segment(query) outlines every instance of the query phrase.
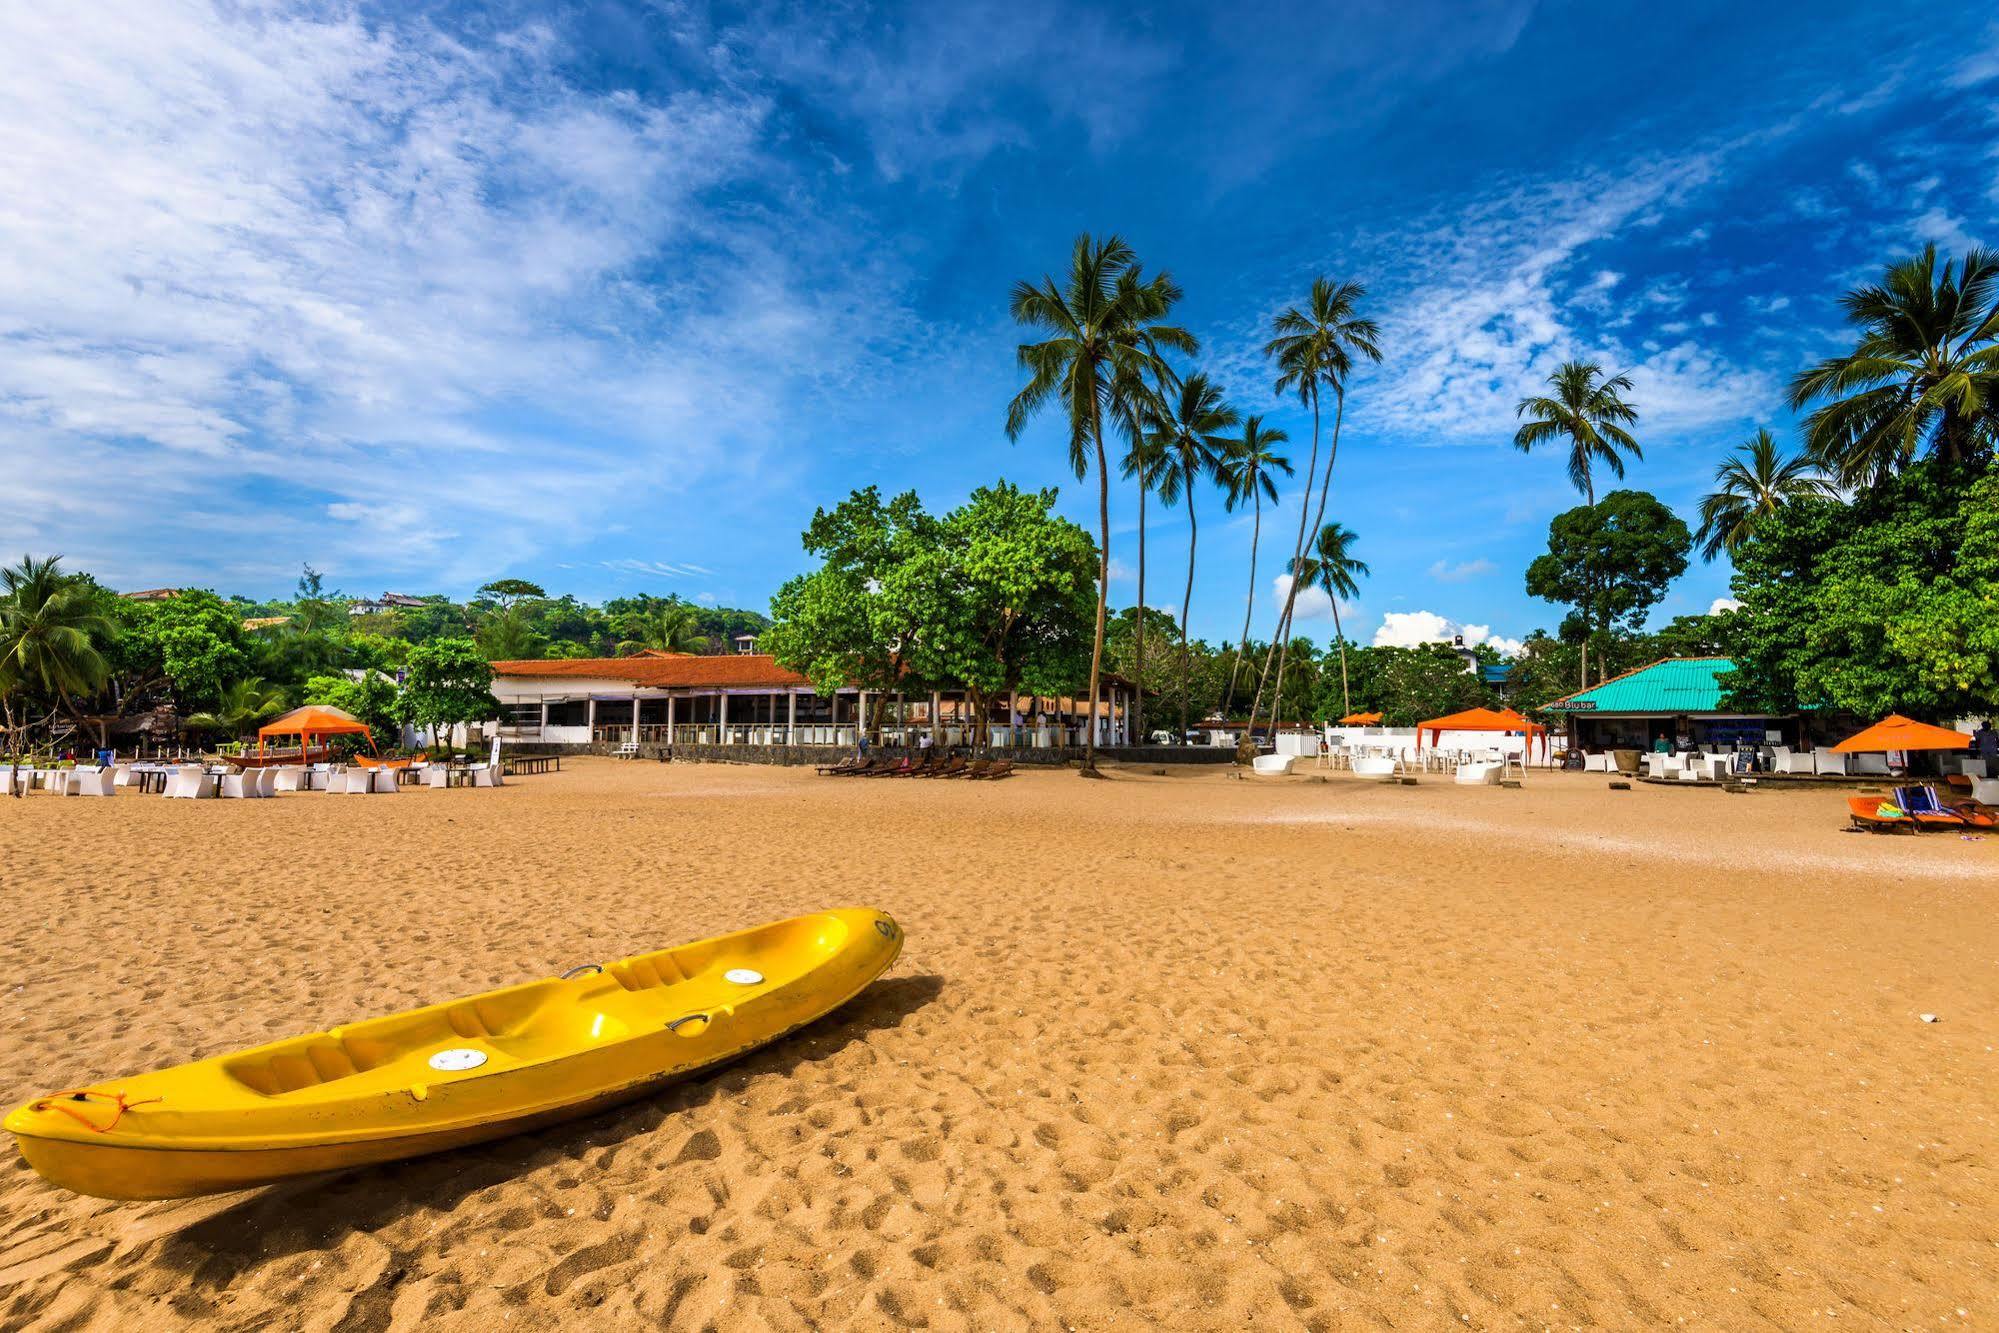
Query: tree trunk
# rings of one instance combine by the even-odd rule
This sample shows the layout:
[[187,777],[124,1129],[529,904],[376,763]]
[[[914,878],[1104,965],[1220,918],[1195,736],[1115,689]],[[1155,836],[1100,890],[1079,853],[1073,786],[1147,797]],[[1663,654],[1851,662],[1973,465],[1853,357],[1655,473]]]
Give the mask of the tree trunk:
[[[1137,699],[1142,700],[1144,678],[1146,555],[1146,504],[1149,482],[1142,454],[1137,474],[1140,492],[1139,501],[1137,596],[1137,614],[1135,628],[1135,673],[1138,684]],[[1134,702],[1132,728],[1134,737],[1142,741],[1144,737],[1142,702]]]
[[[1313,443],[1302,497],[1299,530],[1291,566],[1291,581],[1279,621],[1280,632],[1274,639],[1268,650],[1250,715],[1248,730],[1253,735],[1273,660],[1278,656],[1280,643],[1284,638],[1282,627],[1288,624],[1297,584],[1297,571],[1302,558],[1306,536],[1307,513],[1312,484],[1317,475],[1317,457],[1319,449],[1320,411],[1317,392],[1315,387],[1312,394],[1314,420]],[[1273,708],[1273,734],[1275,712]]]
[[1188,624],[1195,567],[1196,544],[1198,535],[1193,492],[1194,480],[1190,475],[1187,481],[1187,510],[1190,527],[1190,540],[1187,581],[1183,599],[1183,606],[1180,627],[1182,641],[1180,646],[1182,690],[1180,740],[1184,741],[1189,723],[1191,659],[1188,637]]
[[1341,673],[1342,689],[1342,716],[1352,715],[1352,711],[1349,690],[1346,648],[1336,595],[1332,600]]
[[[1293,571],[1282,619],[1283,630],[1278,648],[1278,677],[1280,696],[1287,662],[1296,599],[1299,588],[1299,568],[1305,547],[1305,529],[1301,527],[1300,543],[1293,565]],[[1342,390],[1337,392],[1335,429],[1328,453],[1327,466],[1321,477],[1319,501],[1311,532],[1316,535],[1321,529],[1330,480],[1336,459],[1341,423],[1343,419],[1344,394]],[[1314,397],[1315,429],[1315,459],[1318,427],[1318,406],[1316,391]],[[1277,710],[1273,707],[1272,717],[1273,741],[1278,718]]]
[[1099,478],[1100,562],[1099,585],[1089,683],[1089,710],[1086,724],[1083,773],[1096,776],[1097,712],[1105,632],[1110,562],[1110,532],[1108,508],[1109,482],[1101,428],[1101,407],[1093,404],[1092,417],[1092,432]]
[[1245,616],[1239,649],[1232,667],[1230,681],[1223,709],[1225,719],[1232,703],[1233,694],[1242,660],[1247,652],[1248,634],[1252,623],[1258,552],[1260,541],[1260,492],[1257,488],[1257,480],[1253,475],[1250,480],[1254,503],[1254,519],[1248,600],[1246,604]]

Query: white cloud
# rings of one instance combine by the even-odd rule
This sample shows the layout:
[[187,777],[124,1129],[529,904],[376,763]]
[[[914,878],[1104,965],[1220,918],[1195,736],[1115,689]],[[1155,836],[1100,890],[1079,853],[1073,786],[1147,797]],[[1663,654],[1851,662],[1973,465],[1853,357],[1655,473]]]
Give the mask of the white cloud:
[[[795,181],[796,217],[776,208],[711,211],[706,194],[738,182],[787,180],[765,149],[767,104],[741,92],[596,95],[566,85],[554,37],[533,25],[469,47],[426,27],[367,21],[336,4],[294,13],[278,6],[150,0],[120,5],[10,9],[0,52],[0,386],[0,444],[13,472],[0,494],[0,530],[32,549],[57,549],[111,580],[267,576],[274,516],[305,525],[286,539],[330,569],[423,570],[443,582],[480,579],[548,544],[598,533],[607,515],[671,478],[684,487],[717,465],[751,468],[788,399],[865,361],[869,352],[826,328],[873,329],[864,276],[814,259],[832,239]],[[669,259],[698,249],[699,265]]]
[[1445,582],[1461,582],[1493,572],[1496,567],[1491,561],[1484,558],[1476,558],[1469,561],[1450,563],[1440,559],[1431,565],[1428,572],[1432,578]]
[[1742,604],[1739,600],[1727,596],[1715,598],[1711,603],[1706,614],[1713,615],[1739,609]]
[[[1333,615],[1333,605],[1331,597],[1320,584],[1312,583],[1300,590],[1293,608],[1293,622],[1304,620],[1330,620]],[[1280,574],[1273,579],[1271,593],[1273,604],[1280,607],[1290,588],[1292,577],[1287,574]],[[1339,607],[1343,616],[1351,610],[1352,604],[1343,601]]]
[[1372,641],[1374,646],[1412,647],[1428,642],[1450,642],[1461,635],[1468,647],[1486,645],[1506,656],[1516,655],[1522,648],[1521,640],[1495,635],[1488,625],[1458,623],[1432,611],[1421,610],[1412,612],[1391,612],[1384,615],[1382,624],[1375,631]]

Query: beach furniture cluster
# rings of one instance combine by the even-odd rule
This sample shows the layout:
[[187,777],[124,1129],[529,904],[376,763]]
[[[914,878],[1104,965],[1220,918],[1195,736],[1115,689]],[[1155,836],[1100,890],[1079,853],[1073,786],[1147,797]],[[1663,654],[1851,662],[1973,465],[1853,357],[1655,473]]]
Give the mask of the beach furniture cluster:
[[109,797],[129,788],[174,799],[260,799],[286,792],[320,791],[336,794],[393,794],[404,786],[448,787],[453,786],[492,787],[503,785],[502,769],[495,762],[451,763],[417,760],[244,767],[197,762],[182,763],[146,762],[0,769],[0,796],[36,792],[61,795]]
[[961,756],[944,756],[932,751],[919,756],[856,758],[832,765],[820,766],[817,770],[820,775],[829,777],[962,779],[990,781],[1007,777],[1014,769],[1013,761],[1001,759],[968,760]]
[[1999,806],[1964,797],[1953,789],[1948,796],[1929,783],[1896,787],[1886,796],[1858,795],[1847,798],[1851,825],[1870,832],[1966,831],[1999,829]]

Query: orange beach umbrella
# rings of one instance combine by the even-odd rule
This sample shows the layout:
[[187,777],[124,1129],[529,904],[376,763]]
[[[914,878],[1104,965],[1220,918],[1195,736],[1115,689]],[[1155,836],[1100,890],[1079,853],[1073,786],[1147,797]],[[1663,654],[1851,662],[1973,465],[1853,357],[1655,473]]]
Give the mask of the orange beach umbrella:
[[1969,747],[1973,738],[1967,734],[1917,721],[1899,714],[1892,715],[1832,747],[1836,753],[1872,753],[1876,752],[1963,749]]
[[309,750],[311,737],[344,734],[359,734],[367,738],[370,750],[374,748],[369,726],[341,709],[320,705],[309,705],[291,711],[259,728],[259,755],[263,754],[267,737],[297,735],[301,738],[301,758]]
[[1430,745],[1437,746],[1443,731],[1516,732],[1524,734],[1531,745],[1534,736],[1545,730],[1511,709],[1496,710],[1482,707],[1478,707],[1422,722],[1417,727],[1418,748],[1422,748],[1424,732],[1430,732]]

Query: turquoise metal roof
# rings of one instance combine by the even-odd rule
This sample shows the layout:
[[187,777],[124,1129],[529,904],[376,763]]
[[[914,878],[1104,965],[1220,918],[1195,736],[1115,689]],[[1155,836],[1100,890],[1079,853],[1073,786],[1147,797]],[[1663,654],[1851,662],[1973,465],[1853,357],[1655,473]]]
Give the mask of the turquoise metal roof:
[[1723,692],[1715,677],[1734,669],[1733,661],[1722,656],[1665,660],[1618,676],[1599,685],[1545,705],[1544,711],[1616,714],[1686,714],[1723,712]]

